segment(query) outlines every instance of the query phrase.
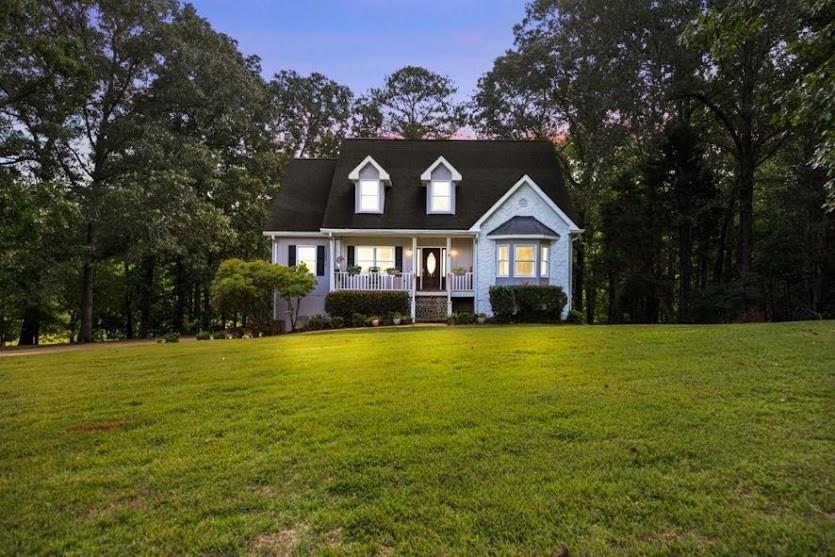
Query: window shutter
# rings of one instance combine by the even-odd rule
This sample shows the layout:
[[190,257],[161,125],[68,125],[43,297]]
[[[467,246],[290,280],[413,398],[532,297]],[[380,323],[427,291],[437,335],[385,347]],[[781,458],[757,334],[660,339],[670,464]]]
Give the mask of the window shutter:
[[394,267],[403,272],[403,250],[402,246],[395,246],[395,262]]
[[288,266],[295,266],[296,264],[296,245],[289,245],[288,248]]
[[355,264],[355,246],[347,246],[347,266],[354,266]]
[[316,276],[325,276],[325,246],[319,245],[321,246],[317,246],[317,251]]

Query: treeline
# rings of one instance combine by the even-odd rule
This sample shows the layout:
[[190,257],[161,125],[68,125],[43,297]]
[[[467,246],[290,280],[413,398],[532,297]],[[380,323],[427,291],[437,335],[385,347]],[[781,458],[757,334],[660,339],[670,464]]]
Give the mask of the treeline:
[[265,81],[258,58],[241,55],[233,39],[216,31],[189,6],[166,0],[134,2],[24,0],[3,4],[0,35],[0,342],[36,343],[46,334],[83,342],[212,328],[221,317],[212,304],[209,286],[221,260],[267,258],[269,249],[260,231],[285,162],[293,157],[335,156],[343,136],[439,138],[471,134],[489,138],[552,140],[587,231],[576,249],[574,305],[592,322],[650,322],[812,318],[834,314],[832,199],[835,87],[833,23],[824,1],[629,2],[537,0],[515,31],[515,44],[485,73],[468,103],[459,102],[452,79],[409,65],[384,78],[381,86],[359,95],[322,75],[284,71]]

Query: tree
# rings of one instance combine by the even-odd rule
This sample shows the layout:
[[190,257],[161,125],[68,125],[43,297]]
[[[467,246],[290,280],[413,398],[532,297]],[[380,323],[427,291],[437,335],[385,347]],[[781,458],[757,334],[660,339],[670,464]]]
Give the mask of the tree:
[[754,232],[754,192],[758,167],[773,156],[789,135],[789,130],[773,117],[780,112],[781,100],[797,76],[797,67],[788,48],[798,32],[800,21],[796,3],[779,0],[733,0],[727,3],[711,5],[685,34],[689,44],[703,52],[700,80],[682,87],[673,97],[695,99],[704,105],[719,125],[730,143],[727,147],[737,163],[737,180],[739,223],[739,248],[738,269],[741,275],[752,271]]
[[384,86],[380,89],[371,89],[367,95],[359,99],[355,107],[355,132],[362,137],[371,137],[383,134],[396,136],[406,139],[443,139],[453,135],[467,123],[464,104],[453,101],[457,90],[450,78],[432,72],[422,67],[406,66],[386,77]]
[[316,284],[316,280],[303,262],[297,265],[290,267],[283,267],[279,266],[282,270],[280,281],[277,289],[279,293],[287,302],[290,313],[290,318],[291,330],[295,330],[299,313],[300,304],[303,298],[307,296],[312,291]]
[[212,301],[217,310],[228,315],[240,314],[256,332],[268,332],[273,302],[273,294],[286,282],[287,268],[260,260],[248,261],[235,258],[223,261],[220,265],[211,285]]
[[317,157],[333,157],[337,155],[340,141],[349,133],[353,95],[350,89],[316,72],[304,77],[291,70],[278,72],[269,84],[272,110],[272,127],[280,150],[292,157],[300,158]]

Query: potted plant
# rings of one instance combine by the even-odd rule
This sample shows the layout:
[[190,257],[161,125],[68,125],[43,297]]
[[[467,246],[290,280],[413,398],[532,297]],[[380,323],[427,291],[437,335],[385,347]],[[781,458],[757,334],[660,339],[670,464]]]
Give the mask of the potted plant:
[[361,267],[356,265],[349,265],[346,270],[349,275],[356,275],[360,273],[361,271]]
[[477,320],[478,324],[482,325],[486,322],[487,318],[486,314],[482,312],[477,314]]
[[369,322],[372,327],[378,327],[380,324],[380,320],[379,316],[373,316],[369,317]]
[[391,276],[399,275],[400,274],[400,270],[394,267],[391,267],[386,269],[387,274]]
[[455,313],[450,313],[447,318],[447,321],[448,325],[455,325],[457,322],[457,314]]
[[400,325],[402,321],[402,314],[398,312],[396,312],[392,314],[391,318],[394,325]]
[[463,275],[467,272],[465,268],[460,266],[458,267],[453,268],[453,274],[458,275]]
[[336,257],[336,269],[341,272],[343,263],[345,261],[345,257],[342,255],[340,255]]
[[372,274],[376,274],[379,273],[380,269],[378,266],[371,266],[368,268],[368,272]]

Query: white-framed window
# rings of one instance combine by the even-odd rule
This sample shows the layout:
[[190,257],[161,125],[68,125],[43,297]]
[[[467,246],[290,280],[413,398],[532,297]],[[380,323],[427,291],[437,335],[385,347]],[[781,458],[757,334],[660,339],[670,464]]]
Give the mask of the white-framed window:
[[382,212],[380,194],[380,185],[378,180],[366,180],[364,179],[359,181],[358,204],[358,212],[373,212],[377,213]]
[[434,180],[430,183],[429,206],[428,213],[453,213],[452,204],[452,183],[447,180]]
[[535,276],[536,250],[536,245],[530,244],[514,244],[514,276],[519,277],[531,277]]
[[304,263],[311,274],[315,274],[317,270],[317,246],[296,246],[296,265]]
[[391,246],[355,246],[355,265],[361,267],[362,271],[367,272],[370,267],[376,267],[382,272],[395,266],[395,248]]
[[510,258],[509,260],[510,249],[508,244],[497,244],[497,276],[502,277],[508,277],[510,273]]
[[540,269],[539,273],[540,277],[548,277],[549,257],[549,247],[546,245],[540,245],[540,257],[539,261]]

